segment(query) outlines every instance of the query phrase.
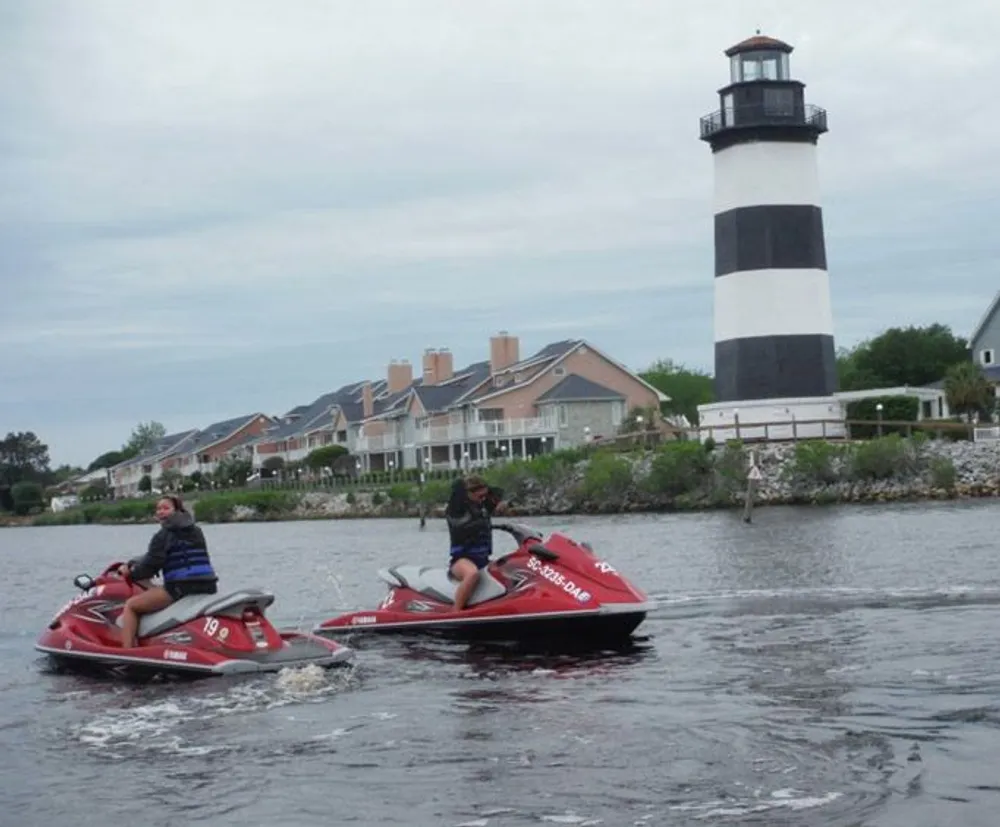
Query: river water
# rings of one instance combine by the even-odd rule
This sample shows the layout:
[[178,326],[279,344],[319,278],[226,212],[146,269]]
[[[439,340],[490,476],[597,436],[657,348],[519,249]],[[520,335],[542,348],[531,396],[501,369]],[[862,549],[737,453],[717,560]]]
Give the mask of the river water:
[[[461,644],[385,640],[359,647],[355,667],[315,676],[308,670],[261,677],[133,686],[50,673],[31,645],[52,612],[75,592],[72,577],[143,549],[150,526],[0,530],[0,557],[5,565],[0,631],[0,823],[14,825],[369,825],[791,825],[893,827],[997,825],[1000,802],[1000,572],[996,552],[1000,505],[974,504],[759,509],[749,527],[732,514],[540,519],[533,524],[591,541],[597,552],[650,593],[656,605],[632,650],[581,657],[532,656]],[[440,521],[419,532],[415,521],[335,521],[205,526],[225,589],[255,585],[275,590],[274,620],[304,626],[349,608],[373,606],[385,592],[374,571],[395,561],[440,562],[448,542]],[[499,549],[513,547],[509,536],[497,533]]]

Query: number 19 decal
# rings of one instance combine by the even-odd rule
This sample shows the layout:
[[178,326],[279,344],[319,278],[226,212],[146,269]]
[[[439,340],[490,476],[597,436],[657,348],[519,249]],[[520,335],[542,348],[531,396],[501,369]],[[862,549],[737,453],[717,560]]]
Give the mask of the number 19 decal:
[[212,617],[206,618],[203,630],[204,634],[210,636],[214,636],[219,627],[219,623],[218,619]]

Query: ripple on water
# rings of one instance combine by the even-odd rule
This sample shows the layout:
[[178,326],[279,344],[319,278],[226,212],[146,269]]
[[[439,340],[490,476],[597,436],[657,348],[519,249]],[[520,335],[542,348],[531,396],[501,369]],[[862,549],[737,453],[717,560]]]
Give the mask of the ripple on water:
[[[229,718],[249,719],[267,712],[303,703],[318,704],[348,688],[355,679],[351,669],[322,670],[312,665],[299,669],[287,669],[269,678],[239,681],[220,689],[211,684],[197,684],[186,687],[173,685],[129,692],[118,689],[113,696],[83,694],[87,700],[96,700],[100,708],[96,715],[74,724],[66,732],[56,733],[58,739],[66,737],[88,748],[97,757],[108,760],[126,760],[143,753],[193,757],[240,751],[245,748],[240,730],[227,724]],[[297,748],[307,750],[310,743],[321,744],[337,739],[335,728],[326,734],[310,736]],[[269,747],[279,754],[294,752],[296,747],[268,740]],[[110,706],[103,702],[115,695],[125,703]],[[79,701],[81,693],[73,692],[71,696]]]

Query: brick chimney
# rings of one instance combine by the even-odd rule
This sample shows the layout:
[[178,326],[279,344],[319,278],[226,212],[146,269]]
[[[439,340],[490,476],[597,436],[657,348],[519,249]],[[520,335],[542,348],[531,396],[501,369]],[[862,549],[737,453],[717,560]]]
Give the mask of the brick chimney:
[[509,335],[507,331],[501,331],[496,335],[490,338],[490,367],[492,374],[500,371],[520,361],[519,352],[519,341],[517,337]]
[[422,363],[422,369],[423,383],[426,385],[432,385],[437,383],[436,374],[437,366],[436,351],[432,348],[428,348],[424,351]]
[[428,348],[423,355],[423,380],[425,385],[435,385],[451,379],[453,375],[453,356],[449,349],[443,348],[439,350]]
[[436,355],[436,374],[438,383],[444,382],[452,378],[454,374],[453,359],[453,355],[448,348],[440,348]]
[[397,393],[403,390],[409,386],[413,380],[413,372],[411,363],[407,360],[394,360],[389,363],[387,374],[387,385],[389,393]]
[[371,382],[366,380],[362,389],[362,411],[363,417],[367,419],[374,414],[373,396]]

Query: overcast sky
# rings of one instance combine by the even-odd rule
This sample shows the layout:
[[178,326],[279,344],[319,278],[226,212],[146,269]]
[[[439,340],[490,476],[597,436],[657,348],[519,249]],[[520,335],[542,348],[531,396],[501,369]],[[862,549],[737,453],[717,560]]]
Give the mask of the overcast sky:
[[717,89],[729,80],[724,49],[760,29],[793,44],[792,75],[807,83],[807,100],[829,110],[830,132],[820,140],[820,175],[838,345],[849,346],[889,326],[940,321],[967,336],[999,286],[1000,110],[989,98],[1000,69],[1000,5],[993,0],[892,0],[821,3],[727,0],[694,3],[618,0],[363,0],[0,2],[0,431],[31,429],[50,445],[53,462],[85,463],[124,442],[136,421],[158,419],[172,432],[259,410],[276,414],[347,382],[382,375],[391,357],[419,362],[424,347],[451,347],[459,364],[487,357],[489,336],[501,328],[521,336],[522,354],[561,338],[584,337],[638,371],[662,356],[712,370],[712,153],[698,138],[698,118],[718,108]]

